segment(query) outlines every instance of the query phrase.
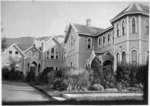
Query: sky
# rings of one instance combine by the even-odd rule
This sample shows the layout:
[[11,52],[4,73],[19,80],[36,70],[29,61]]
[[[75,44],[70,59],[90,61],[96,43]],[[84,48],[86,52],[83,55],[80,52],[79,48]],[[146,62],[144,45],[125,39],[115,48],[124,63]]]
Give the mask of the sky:
[[116,16],[120,12],[125,8],[133,2],[83,2],[85,1],[81,2],[76,1],[72,2],[68,1],[33,1],[19,1],[21,2],[13,1],[2,1],[1,4],[1,25],[4,30],[3,30],[1,34],[6,37],[13,38],[21,37],[26,36],[38,37],[47,36],[64,35],[65,33],[64,32],[66,27],[70,22],[85,25],[86,23],[86,19],[91,19],[91,25],[97,27],[102,28],[106,28],[110,26],[111,26],[110,20]]

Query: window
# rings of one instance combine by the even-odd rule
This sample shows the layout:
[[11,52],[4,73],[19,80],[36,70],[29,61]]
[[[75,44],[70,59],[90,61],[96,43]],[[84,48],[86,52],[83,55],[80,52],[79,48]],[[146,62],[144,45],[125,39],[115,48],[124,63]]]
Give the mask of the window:
[[9,57],[12,57],[12,51],[9,51]]
[[135,50],[134,49],[131,53],[131,60],[133,65],[136,65],[137,63],[137,51]]
[[122,55],[122,62],[125,63],[126,61],[126,54],[123,50]]
[[133,18],[132,21],[132,33],[135,33],[135,29],[136,31],[135,26],[136,28],[135,23],[135,18]]
[[123,21],[122,24],[122,35],[125,35],[125,21]]
[[49,57],[49,51],[47,51],[46,56],[47,60]]
[[118,52],[116,55],[117,64],[118,63],[120,62],[120,56]]
[[149,34],[149,22],[150,21],[146,20],[145,33],[145,34]]
[[99,36],[98,41],[98,48],[101,48],[101,38]]
[[93,39],[89,38],[87,40],[87,48],[90,49],[92,48],[92,40]]
[[60,52],[56,51],[56,59],[58,59],[59,53]]
[[18,56],[18,51],[15,51],[15,54],[17,58]]
[[105,36],[103,36],[103,44],[105,47]]
[[108,34],[108,44],[110,44],[110,34]]
[[119,22],[117,25],[117,37],[119,37]]
[[54,48],[52,48],[51,51],[51,59],[54,59]]

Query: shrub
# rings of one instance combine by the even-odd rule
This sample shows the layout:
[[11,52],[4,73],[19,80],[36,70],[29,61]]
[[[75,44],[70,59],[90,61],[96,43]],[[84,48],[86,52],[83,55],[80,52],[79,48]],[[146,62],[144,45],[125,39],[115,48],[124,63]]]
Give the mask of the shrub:
[[118,82],[120,82],[123,88],[132,87],[136,87],[136,86],[141,84],[143,85],[145,81],[146,75],[146,74],[148,71],[148,65],[144,65],[134,66],[131,64],[118,64],[116,72],[116,77]]
[[116,86],[116,77],[113,69],[111,68],[113,67],[103,67],[103,79],[104,77],[103,82],[103,86],[105,89],[108,88],[115,88]]
[[5,68],[2,68],[2,79],[7,80],[9,80],[9,69],[7,67],[3,67]]
[[34,71],[31,69],[27,74],[25,81],[28,82],[35,82],[36,79]]
[[44,85],[53,84],[54,78],[54,72],[53,67],[48,67],[44,69],[42,73],[38,76],[37,82],[40,84]]
[[67,91],[75,90],[73,91],[87,90],[88,86],[90,85],[89,80],[89,74],[87,70],[83,69],[78,69],[71,67],[66,67],[56,72],[55,77],[54,89],[58,89],[58,88],[62,90],[69,90]]
[[89,90],[94,91],[99,91],[104,92],[104,87],[102,85],[98,84],[94,84],[94,85],[89,87]]
[[102,66],[101,65],[98,57],[95,57],[92,62],[91,64],[91,68],[93,71],[93,80],[92,84],[96,84],[94,83],[99,84],[103,84],[103,73]]

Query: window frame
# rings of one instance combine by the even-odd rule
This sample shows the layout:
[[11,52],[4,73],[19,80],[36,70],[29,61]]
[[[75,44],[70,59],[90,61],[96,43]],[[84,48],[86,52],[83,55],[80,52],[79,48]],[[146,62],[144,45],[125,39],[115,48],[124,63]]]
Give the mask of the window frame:
[[[88,49],[92,49],[92,40],[89,36],[87,39],[87,47]],[[90,38],[90,42],[89,40]],[[89,46],[90,46],[90,47],[89,48]]]

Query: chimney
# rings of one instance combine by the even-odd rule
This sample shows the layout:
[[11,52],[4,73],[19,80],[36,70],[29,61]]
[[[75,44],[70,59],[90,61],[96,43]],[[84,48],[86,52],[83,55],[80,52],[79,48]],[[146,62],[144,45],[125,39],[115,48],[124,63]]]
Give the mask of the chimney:
[[86,21],[86,25],[89,27],[91,27],[91,19],[87,19]]

